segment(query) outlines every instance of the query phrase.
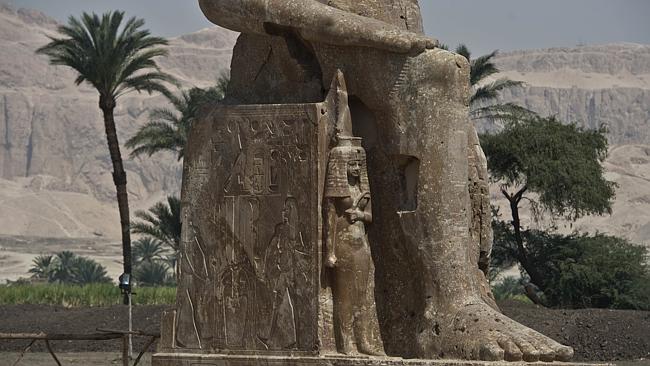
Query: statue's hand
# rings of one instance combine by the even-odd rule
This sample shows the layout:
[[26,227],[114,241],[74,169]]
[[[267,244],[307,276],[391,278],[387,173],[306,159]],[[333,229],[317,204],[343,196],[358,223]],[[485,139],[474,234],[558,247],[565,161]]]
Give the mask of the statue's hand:
[[325,262],[325,266],[329,268],[333,268],[337,266],[336,265],[337,260],[336,256],[332,254],[332,255],[327,256],[327,258]]
[[349,209],[345,211],[345,213],[350,223],[354,223],[358,221],[364,221],[365,216],[364,212],[358,209]]
[[395,52],[411,52],[420,53],[427,49],[433,49],[439,46],[439,41],[421,34],[408,31],[399,30],[399,31],[389,35],[384,39],[388,50]]

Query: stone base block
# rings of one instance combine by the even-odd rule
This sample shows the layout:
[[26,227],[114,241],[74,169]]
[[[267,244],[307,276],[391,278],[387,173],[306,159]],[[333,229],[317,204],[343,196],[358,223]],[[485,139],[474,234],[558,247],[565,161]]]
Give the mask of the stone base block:
[[[538,362],[534,363],[518,362],[495,362],[448,360],[419,360],[385,357],[351,357],[338,355],[314,357],[266,356],[249,356],[204,354],[158,353],[153,355],[152,366],[514,366],[529,365],[542,366],[546,365],[561,366],[596,366],[596,364],[580,363],[564,363],[558,362],[550,363]],[[598,366],[605,366],[602,364],[598,364]]]

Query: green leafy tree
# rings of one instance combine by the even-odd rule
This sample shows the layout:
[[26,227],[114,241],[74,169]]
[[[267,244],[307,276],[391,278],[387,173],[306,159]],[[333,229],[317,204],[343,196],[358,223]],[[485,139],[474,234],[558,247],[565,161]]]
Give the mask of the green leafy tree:
[[118,11],[106,13],[102,16],[84,13],[80,19],[70,17],[67,25],[59,26],[58,31],[64,36],[60,38],[52,37],[50,42],[36,52],[48,56],[51,64],[67,66],[75,70],[78,75],[75,81],[78,85],[85,82],[93,86],[99,92],[99,107],[103,114],[108,147],[113,166],[113,179],[116,186],[122,233],[124,272],[131,273],[131,256],[130,225],[126,174],[124,170],[115,124],[114,111],[118,98],[132,91],[160,92],[168,94],[164,82],[175,82],[171,76],[160,71],[154,58],[168,54],[161,46],[168,45],[165,39],[151,36],[148,30],[142,29],[145,20],[133,18],[123,23],[125,13]]
[[[543,304],[550,306],[567,308],[612,308],[650,310],[650,267],[648,263],[648,252],[645,247],[632,244],[621,238],[599,234],[593,236],[575,234],[566,236],[535,230],[529,230],[522,232],[528,257],[537,272],[542,274],[541,283],[539,287],[543,289]],[[504,250],[510,256],[518,256],[517,243],[506,242]]]
[[[525,199],[529,200],[557,217],[563,217],[574,220],[584,215],[611,213],[611,205],[615,192],[615,183],[609,182],[603,177],[603,168],[601,164],[607,155],[607,142],[604,129],[586,130],[578,127],[574,124],[565,125],[553,117],[547,118],[536,117],[515,122],[508,123],[500,133],[481,135],[481,143],[488,160],[488,168],[494,180],[501,182],[501,193],[509,201],[512,218],[512,232],[503,235],[511,235],[515,246],[512,256],[519,262],[530,277],[530,281],[545,292],[544,273],[536,266],[524,239],[519,211],[521,201]],[[538,202],[525,195],[532,192],[539,194]]]
[[194,88],[181,92],[180,96],[168,95],[167,97],[174,109],[160,108],[154,109],[150,114],[150,121],[140,128],[138,132],[126,142],[126,147],[133,149],[130,156],[134,157],[146,154],[150,156],[161,151],[171,151],[177,155],[178,160],[182,159],[190,130],[202,107],[211,102],[221,101],[224,97],[228,81],[227,77],[223,76],[219,79],[218,85],[209,89]]
[[520,279],[511,276],[503,278],[499,283],[492,287],[492,292],[494,296],[497,301],[501,301],[511,299],[518,299],[525,298],[523,287]]

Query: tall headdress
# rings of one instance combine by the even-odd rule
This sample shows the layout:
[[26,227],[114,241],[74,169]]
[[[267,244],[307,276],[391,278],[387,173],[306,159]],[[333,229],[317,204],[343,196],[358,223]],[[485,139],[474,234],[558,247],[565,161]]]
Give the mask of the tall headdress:
[[347,175],[349,161],[358,161],[360,166],[360,176],[359,187],[362,192],[369,192],[369,185],[366,160],[366,154],[365,149],[361,146],[362,139],[358,137],[353,137],[351,115],[348,103],[348,97],[346,83],[342,72],[338,69],[330,89],[335,89],[337,97],[336,102],[337,120],[336,125],[337,137],[337,146],[330,151],[329,157],[325,191],[325,198],[335,198],[348,197],[352,196],[351,189]]

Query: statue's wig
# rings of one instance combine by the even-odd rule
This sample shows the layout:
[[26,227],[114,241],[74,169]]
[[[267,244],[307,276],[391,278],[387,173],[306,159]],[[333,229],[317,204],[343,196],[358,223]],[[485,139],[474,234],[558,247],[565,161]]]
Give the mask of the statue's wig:
[[360,165],[360,181],[359,183],[361,192],[369,192],[369,184],[366,160],[366,153],[364,149],[361,145],[361,138],[354,137],[338,136],[338,145],[331,150],[328,163],[328,167],[325,190],[325,198],[340,198],[352,196],[351,188],[349,184],[347,174],[349,161],[359,161]]

